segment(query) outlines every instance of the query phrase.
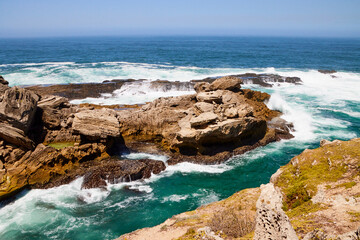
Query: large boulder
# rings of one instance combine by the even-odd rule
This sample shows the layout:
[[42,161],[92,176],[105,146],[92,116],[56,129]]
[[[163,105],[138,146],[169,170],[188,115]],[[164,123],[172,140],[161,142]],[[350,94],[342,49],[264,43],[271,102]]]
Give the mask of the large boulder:
[[0,139],[2,139],[9,143],[13,144],[16,146],[21,147],[27,149],[33,149],[35,146],[34,142],[26,136],[23,130],[16,128],[9,124],[2,122],[0,122]]
[[222,95],[223,91],[212,91],[210,92],[199,92],[196,96],[197,100],[200,102],[204,102],[211,103],[215,102],[216,103],[221,103],[222,101]]
[[236,92],[240,91],[241,87],[241,84],[244,82],[240,78],[232,76],[227,76],[215,80],[215,81],[211,83],[210,88],[212,90],[229,90],[235,92]]
[[121,136],[119,122],[116,116],[116,112],[113,110],[102,108],[103,109],[85,110],[81,111],[75,114],[72,125],[74,132],[82,135],[88,138],[93,140],[100,139],[105,139],[109,137],[113,137],[116,138]]
[[34,118],[37,106],[37,102],[39,98],[37,95],[30,91],[20,88],[14,87],[6,90],[0,97],[0,120],[6,121],[11,124],[15,127],[20,129],[26,132],[28,131]]

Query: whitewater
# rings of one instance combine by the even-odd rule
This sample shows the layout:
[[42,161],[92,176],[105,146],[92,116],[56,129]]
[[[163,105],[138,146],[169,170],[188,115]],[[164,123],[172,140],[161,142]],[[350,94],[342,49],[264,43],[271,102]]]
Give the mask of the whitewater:
[[[107,189],[81,189],[82,177],[69,184],[49,189],[24,190],[14,201],[2,203],[0,210],[0,239],[30,239],[35,237],[39,239],[79,239],[85,237],[89,239],[112,239],[122,234],[141,227],[152,226],[161,222],[174,214],[193,209],[204,204],[222,199],[243,188],[257,186],[268,181],[271,174],[304,149],[317,147],[321,139],[341,139],[345,140],[360,136],[360,73],[338,72],[330,75],[321,73],[314,69],[305,70],[297,69],[258,68],[254,69],[181,67],[168,65],[116,62],[78,64],[70,62],[50,63],[5,64],[0,66],[7,69],[18,68],[15,72],[3,75],[12,85],[57,84],[94,82],[101,82],[107,79],[149,79],[141,83],[132,83],[120,89],[96,99],[92,98],[73,100],[73,103],[120,104],[144,103],[165,96],[175,96],[194,93],[193,89],[188,89],[160,91],[149,88],[149,81],[160,79],[172,81],[185,81],[234,74],[251,73],[269,73],[292,77],[300,77],[303,82],[300,86],[287,83],[276,84],[271,88],[266,88],[255,85],[244,85],[243,87],[267,92],[272,96],[267,104],[270,108],[282,111],[286,120],[294,123],[293,139],[280,141],[257,149],[240,156],[234,156],[225,163],[217,165],[200,165],[189,163],[182,163],[168,167],[165,171],[146,180],[115,184],[108,184]],[[151,155],[143,153],[131,153],[122,157],[129,159],[149,158],[166,162],[168,156]]]
[[[139,104],[151,101],[159,97],[174,96],[194,93],[193,88],[150,89],[150,80],[186,81],[234,74],[253,73],[264,73],[301,78],[302,85],[281,83],[269,88],[246,84],[242,87],[266,92],[272,95],[267,105],[284,113],[283,118],[294,123],[293,139],[273,143],[238,156],[234,156],[223,164],[206,166],[189,163],[182,163],[168,167],[165,171],[146,180],[108,185],[106,189],[81,189],[82,177],[71,183],[54,188],[26,190],[18,194],[14,200],[0,203],[0,239],[88,239],[92,240],[111,239],[140,228],[154,226],[179,213],[192,210],[202,205],[229,197],[236,192],[245,188],[257,187],[269,181],[271,175],[305,149],[318,147],[320,139],[335,140],[347,140],[360,136],[360,40],[354,39],[230,37],[103,37],[86,38],[0,39],[0,74],[13,86],[84,83],[118,79],[147,79],[141,82],[128,83],[112,93],[104,94],[99,98],[76,99],[71,103],[120,104]],[[143,153],[132,153],[121,157],[131,159],[149,158],[167,162],[167,156],[151,155]],[[338,72],[331,74],[319,73],[318,69],[333,69]]]

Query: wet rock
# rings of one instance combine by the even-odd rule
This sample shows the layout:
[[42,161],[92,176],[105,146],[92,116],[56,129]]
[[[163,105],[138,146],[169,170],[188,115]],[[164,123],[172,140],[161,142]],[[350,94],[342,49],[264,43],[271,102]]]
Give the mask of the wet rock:
[[141,160],[119,160],[105,163],[102,165],[97,167],[89,172],[85,175],[83,185],[82,183],[82,188],[88,189],[89,188],[97,188],[106,186],[106,182],[115,183],[134,181],[139,179],[143,179],[148,178],[153,174],[157,174],[166,169],[165,164],[161,161],[152,160],[146,159]]
[[323,69],[319,69],[318,72],[325,74],[332,74],[338,72],[334,70]]

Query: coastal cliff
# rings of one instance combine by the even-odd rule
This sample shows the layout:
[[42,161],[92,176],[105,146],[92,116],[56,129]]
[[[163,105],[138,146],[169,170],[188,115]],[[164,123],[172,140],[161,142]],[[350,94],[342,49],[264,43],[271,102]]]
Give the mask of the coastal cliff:
[[198,239],[297,239],[332,239],[351,240],[360,238],[360,139],[356,138],[349,141],[341,141],[337,140],[330,142],[323,140],[319,148],[305,151],[291,160],[288,164],[280,168],[271,178],[270,183],[263,185],[259,188],[247,189],[241,191],[224,200],[200,207],[193,211],[179,214],[154,227],[141,229],[122,236],[118,240],[173,239],[183,240]]

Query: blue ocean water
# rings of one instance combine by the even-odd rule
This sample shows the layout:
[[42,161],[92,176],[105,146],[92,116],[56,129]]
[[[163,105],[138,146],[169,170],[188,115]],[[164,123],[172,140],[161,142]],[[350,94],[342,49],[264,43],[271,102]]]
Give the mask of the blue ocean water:
[[[251,72],[276,74],[301,77],[303,85],[280,84],[270,88],[248,85],[243,86],[272,94],[268,107],[282,111],[285,119],[294,123],[294,139],[273,143],[239,156],[235,156],[224,164],[206,166],[184,163],[168,167],[166,171],[147,180],[108,186],[107,192],[97,189],[81,190],[81,178],[70,184],[51,189],[22,192],[14,202],[2,205],[0,209],[0,239],[112,239],[139,228],[153,226],[176,214],[194,209],[204,204],[223,199],[244,188],[257,187],[269,181],[270,177],[276,170],[305,149],[318,147],[321,138],[346,140],[360,136],[360,39],[225,37],[107,37],[101,38],[0,39],[0,73],[13,85],[95,82],[101,82],[107,79],[132,78],[161,79],[185,81],[213,76]],[[98,99],[82,99],[74,102],[92,102],[104,104],[144,102],[158,97],[192,93],[191,89],[163,92],[153,90],[144,85],[128,85],[126,89]],[[320,73],[316,69],[333,69],[337,71],[333,76]],[[142,154],[131,154],[128,158],[143,158]],[[165,156],[150,156],[156,159],[167,161]]]

